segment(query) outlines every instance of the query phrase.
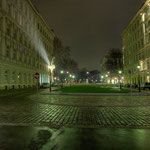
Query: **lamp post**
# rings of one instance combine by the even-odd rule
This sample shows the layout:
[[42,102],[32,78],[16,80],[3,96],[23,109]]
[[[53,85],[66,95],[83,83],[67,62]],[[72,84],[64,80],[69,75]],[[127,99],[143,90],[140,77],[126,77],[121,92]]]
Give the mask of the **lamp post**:
[[90,83],[89,82],[89,72],[86,72],[86,84]]
[[120,77],[122,73],[122,71],[117,72],[119,73],[119,77],[120,89],[123,88],[121,86]]
[[74,85],[75,83],[75,76],[73,75],[72,77],[74,81]]
[[108,75],[107,74],[105,75],[106,79],[106,83],[108,83]]
[[138,81],[139,87],[138,85],[139,92],[141,92],[140,83],[140,68],[141,68],[139,64],[137,67],[137,68],[139,72],[138,73]]
[[70,79],[70,87],[71,85],[71,81],[72,75],[71,74],[69,75]]
[[50,91],[51,93],[51,89],[52,77],[52,73],[55,68],[55,65],[49,65],[50,73]]
[[67,85],[69,82],[69,72],[68,71],[66,72],[67,76],[66,79],[67,77]]
[[63,77],[62,77],[64,73],[64,71],[62,70],[60,71],[61,77],[61,81],[62,83],[61,88],[63,88]]
[[101,76],[102,83],[103,85],[103,82],[104,76]]

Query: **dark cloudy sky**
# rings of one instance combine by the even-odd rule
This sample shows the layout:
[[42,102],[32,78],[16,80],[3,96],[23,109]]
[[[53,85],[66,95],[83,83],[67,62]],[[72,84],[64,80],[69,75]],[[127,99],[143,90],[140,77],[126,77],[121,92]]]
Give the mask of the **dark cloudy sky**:
[[85,67],[89,69],[99,69],[99,65],[100,59],[110,48],[121,48],[121,34],[124,29],[128,24],[137,11],[145,0],[33,0],[33,2],[36,6],[50,27],[54,30],[56,35],[63,41],[64,45],[71,47],[72,52],[72,56],[79,64],[80,68]]

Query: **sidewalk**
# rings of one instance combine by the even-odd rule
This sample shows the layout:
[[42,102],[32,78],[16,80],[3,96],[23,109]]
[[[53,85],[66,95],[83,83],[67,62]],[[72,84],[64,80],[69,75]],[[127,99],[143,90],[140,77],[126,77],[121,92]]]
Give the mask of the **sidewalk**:
[[[141,88],[141,93],[145,93],[150,94],[150,90],[142,90]],[[138,88],[133,88],[131,89],[137,92],[139,92]],[[128,89],[129,90],[131,88],[125,88],[123,89]]]

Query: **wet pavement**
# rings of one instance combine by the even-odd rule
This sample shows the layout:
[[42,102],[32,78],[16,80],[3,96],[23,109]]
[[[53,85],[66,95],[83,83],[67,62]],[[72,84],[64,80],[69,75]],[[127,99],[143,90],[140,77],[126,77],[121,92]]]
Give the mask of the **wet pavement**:
[[103,149],[118,150],[123,149],[146,150],[150,149],[150,112],[150,96],[133,97],[131,102],[131,97],[123,96],[114,97],[102,96],[62,96],[40,97],[37,95],[32,96],[33,100],[30,96],[20,96],[16,95],[16,96],[0,98],[0,150],[85,150],[96,150]]
[[[140,101],[136,101],[137,105],[129,105],[128,101],[128,97],[103,97],[105,96],[97,97],[80,97],[82,96],[74,97],[62,97],[58,97],[52,98],[54,103],[48,103],[43,98],[43,101],[33,100],[27,98],[25,99],[17,98],[5,99],[0,101],[0,125],[9,125],[32,126],[40,126],[63,127],[87,127],[91,128],[100,127],[109,127],[130,128],[150,128],[150,106],[145,102],[149,102],[150,96],[140,97]],[[63,101],[56,105],[54,101],[59,101]],[[125,106],[125,98],[127,102]],[[142,106],[142,99],[144,104]],[[66,103],[65,101],[66,98]],[[122,99],[122,104],[121,102]]]
[[107,128],[98,128],[94,129],[82,128],[66,128],[54,129],[47,127],[23,127],[5,126],[1,126],[0,129],[1,130],[0,135],[0,150],[102,150],[149,150],[150,144],[150,130],[144,129],[127,129]]

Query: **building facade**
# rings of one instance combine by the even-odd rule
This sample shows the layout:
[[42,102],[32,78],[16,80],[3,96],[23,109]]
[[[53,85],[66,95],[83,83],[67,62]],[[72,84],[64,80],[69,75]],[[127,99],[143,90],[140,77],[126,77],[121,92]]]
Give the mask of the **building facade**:
[[[40,84],[49,82],[49,60],[51,60],[53,51],[53,46],[54,34],[39,13],[30,0],[0,0],[0,89],[24,88],[36,86],[39,81]],[[38,81],[34,78],[34,73],[39,73],[40,77]]]
[[125,78],[125,84],[132,82],[132,84],[138,84],[139,80],[139,78],[141,83],[150,82],[150,0],[147,0],[140,9],[127,27],[122,34],[123,57],[123,62]]

